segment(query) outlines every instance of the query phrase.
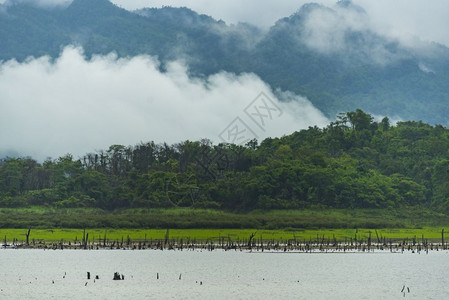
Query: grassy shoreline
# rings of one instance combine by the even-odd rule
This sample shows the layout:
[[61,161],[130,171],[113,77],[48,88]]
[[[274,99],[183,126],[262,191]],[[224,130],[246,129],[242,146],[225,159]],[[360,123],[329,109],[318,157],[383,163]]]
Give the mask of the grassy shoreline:
[[220,238],[247,239],[252,233],[256,233],[255,239],[274,240],[285,240],[292,239],[305,240],[314,239],[318,236],[342,241],[351,238],[364,239],[368,238],[370,230],[373,241],[378,238],[393,239],[419,239],[440,240],[443,227],[449,229],[449,216],[419,207],[390,210],[384,209],[360,209],[350,210],[324,209],[253,211],[245,213],[234,213],[216,210],[194,209],[131,209],[111,211],[85,208],[71,209],[58,209],[51,207],[29,207],[27,208],[0,208],[0,239],[24,241],[27,230],[31,228],[30,240],[56,241],[82,239],[84,229],[89,233],[90,239],[104,239],[105,234],[111,240],[131,239],[136,240],[164,239],[169,228],[170,239],[190,239],[218,241]]
[[[443,228],[439,227],[427,227],[420,229],[395,229],[389,228],[373,230],[374,229],[334,229],[312,230],[268,230],[246,229],[169,229],[169,239],[186,239],[202,241],[218,242],[223,239],[242,240],[247,239],[251,234],[255,233],[254,239],[258,240],[262,239],[267,240],[284,241],[294,239],[301,241],[305,241],[324,238],[327,239],[342,241],[357,237],[357,240],[367,239],[371,233],[371,237],[373,241],[377,240],[376,231],[380,239],[384,238],[388,241],[407,240],[418,240],[441,241],[441,232]],[[161,229],[107,229],[98,228],[85,230],[89,235],[89,240],[95,241],[102,240],[106,237],[109,240],[115,240],[130,239],[134,241],[164,240],[167,236],[167,230]],[[81,240],[83,236],[83,230],[79,229],[31,229],[30,240],[52,242]],[[25,241],[28,229],[0,229],[0,235],[2,242],[6,236],[7,241],[15,240],[20,242]],[[444,231],[449,232],[449,226]]]

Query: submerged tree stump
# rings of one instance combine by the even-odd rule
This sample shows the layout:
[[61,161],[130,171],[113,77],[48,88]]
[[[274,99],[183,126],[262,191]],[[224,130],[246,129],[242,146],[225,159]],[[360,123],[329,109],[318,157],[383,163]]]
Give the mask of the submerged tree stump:
[[120,272],[115,272],[114,275],[113,280],[124,280],[124,275],[119,273]]

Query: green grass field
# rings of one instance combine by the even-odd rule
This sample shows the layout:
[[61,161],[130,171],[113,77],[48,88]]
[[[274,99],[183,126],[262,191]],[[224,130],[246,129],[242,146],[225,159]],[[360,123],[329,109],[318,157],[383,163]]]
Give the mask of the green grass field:
[[[354,238],[357,234],[357,239],[367,239],[370,231],[373,242],[377,240],[375,231],[371,229],[337,229],[315,230],[268,230],[246,229],[171,229],[169,232],[169,239],[187,239],[201,241],[219,241],[222,237],[230,238],[234,241],[238,239],[242,240],[247,239],[252,233],[256,233],[255,239],[283,241],[291,239],[303,240],[307,240],[325,237],[331,239],[335,238],[340,241],[347,239]],[[85,232],[89,234],[89,240],[102,240],[106,234],[107,240],[118,240],[130,238],[132,240],[161,240],[165,238],[167,230],[157,229],[89,229]],[[415,238],[421,242],[422,237],[428,240],[441,241],[441,227],[428,227],[420,229],[378,229],[377,232],[380,238],[385,237],[386,240],[398,240],[411,239]],[[77,229],[31,229],[30,240],[43,240],[48,242],[61,240],[68,241],[81,240],[83,236],[83,230]],[[9,241],[16,239],[24,242],[27,229],[0,229],[0,236],[2,241],[5,237]]]

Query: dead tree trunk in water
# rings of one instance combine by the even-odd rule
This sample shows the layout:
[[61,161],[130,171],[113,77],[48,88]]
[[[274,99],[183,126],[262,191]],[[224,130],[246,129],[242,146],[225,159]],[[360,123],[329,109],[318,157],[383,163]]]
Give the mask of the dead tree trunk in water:
[[87,246],[89,234],[87,232],[84,242],[84,248],[86,251],[87,247]]
[[252,241],[255,236],[257,232],[253,233],[252,233],[249,238],[248,244],[248,248],[251,249],[252,247]]
[[444,236],[444,227],[442,230],[442,247],[444,251],[446,249],[445,245]]
[[26,245],[29,246],[29,239],[31,228],[30,228],[27,233],[26,236]]
[[369,231],[368,246],[368,251],[370,251],[371,245],[371,231]]
[[381,239],[380,239],[376,228],[375,231],[377,239],[378,244],[381,244]]
[[83,233],[82,243],[84,247],[85,241],[85,237],[86,239],[85,235],[86,233],[84,228]]
[[166,230],[164,245],[166,246],[168,244],[169,240],[169,229]]

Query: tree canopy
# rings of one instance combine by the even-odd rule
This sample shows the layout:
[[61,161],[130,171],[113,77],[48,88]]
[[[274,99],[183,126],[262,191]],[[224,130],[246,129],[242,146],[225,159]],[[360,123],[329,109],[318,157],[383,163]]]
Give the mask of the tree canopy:
[[41,163],[31,158],[7,158],[0,161],[0,207],[21,207],[35,205],[62,207],[96,207],[107,209],[141,207],[154,208],[187,207],[222,209],[232,211],[247,211],[255,209],[294,209],[327,207],[332,208],[387,208],[421,206],[449,213],[449,130],[441,126],[431,126],[422,122],[400,122],[392,126],[386,117],[380,122],[374,121],[372,116],[358,110],[339,115],[338,119],[324,128],[311,127],[280,138],[268,138],[259,143],[254,140],[245,145],[222,144],[214,145],[209,140],[187,141],[172,145],[151,142],[138,144],[134,146],[112,145],[108,150],[88,154],[78,159],[68,155]]

